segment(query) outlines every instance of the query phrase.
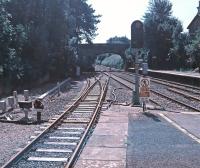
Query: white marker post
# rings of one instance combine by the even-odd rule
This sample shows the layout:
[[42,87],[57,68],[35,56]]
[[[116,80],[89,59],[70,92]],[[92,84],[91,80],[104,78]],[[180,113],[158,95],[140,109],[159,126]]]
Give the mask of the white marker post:
[[29,90],[24,90],[24,100],[27,101],[29,100]]
[[0,101],[0,110],[2,110],[2,113],[6,112],[6,101],[4,100],[2,101]]
[[17,107],[18,103],[18,100],[17,91],[13,91],[13,95],[15,103],[15,107]]
[[11,97],[8,97],[7,101],[8,99],[8,105],[12,108],[14,109],[15,105],[15,101],[13,96],[9,96]]

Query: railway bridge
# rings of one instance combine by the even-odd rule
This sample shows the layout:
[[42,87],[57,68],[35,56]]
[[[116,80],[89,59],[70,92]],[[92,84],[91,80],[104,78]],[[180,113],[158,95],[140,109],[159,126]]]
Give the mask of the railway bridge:
[[94,62],[98,55],[106,53],[112,53],[117,54],[121,56],[124,62],[126,62],[125,51],[128,47],[129,49],[129,44],[113,44],[101,43],[97,43],[95,44],[80,44],[78,47],[78,51],[82,62],[88,61],[86,62],[88,63],[92,63]]

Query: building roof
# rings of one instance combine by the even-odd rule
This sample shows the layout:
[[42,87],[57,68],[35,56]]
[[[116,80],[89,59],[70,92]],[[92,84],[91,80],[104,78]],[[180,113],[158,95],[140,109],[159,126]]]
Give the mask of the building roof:
[[200,19],[200,15],[198,14],[197,14],[188,26],[187,29],[191,29],[190,28],[197,19]]

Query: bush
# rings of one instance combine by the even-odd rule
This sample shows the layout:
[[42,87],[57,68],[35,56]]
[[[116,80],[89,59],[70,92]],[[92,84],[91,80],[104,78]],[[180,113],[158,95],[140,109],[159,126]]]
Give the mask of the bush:
[[102,59],[101,65],[102,65],[114,68],[121,69],[123,68],[123,63],[124,65],[123,60],[120,55],[114,54],[110,55],[112,56],[106,57],[103,61]]

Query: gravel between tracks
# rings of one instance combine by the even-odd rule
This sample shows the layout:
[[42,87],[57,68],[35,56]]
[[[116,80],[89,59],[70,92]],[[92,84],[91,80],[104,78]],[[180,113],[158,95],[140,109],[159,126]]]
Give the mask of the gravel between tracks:
[[[21,125],[10,123],[1,123],[0,121],[0,140],[1,144],[0,151],[1,155],[0,156],[0,166],[1,166],[7,161],[16,153],[17,153],[17,149],[21,148],[25,146],[29,139],[34,133],[34,131],[39,130],[40,125]],[[51,96],[47,98],[43,101],[45,108],[43,113],[42,114],[42,118],[43,120],[47,120],[57,114],[60,114],[63,109],[64,109],[66,104],[72,99],[79,95],[84,85],[85,81],[85,79],[80,79],[82,80],[72,81],[65,86],[61,91],[61,95],[59,97],[55,96]],[[48,84],[51,86],[44,86],[44,88],[40,88],[33,91],[34,96],[42,93],[48,89],[45,88],[51,88],[52,84]],[[36,117],[36,113],[35,112],[30,116],[34,118]]]
[[[30,136],[34,135],[34,131],[39,130],[40,125],[20,125],[9,123],[0,123],[0,128],[1,126],[0,133],[1,137],[0,138],[1,143],[0,154],[1,152],[0,159],[0,166],[1,166],[7,161],[17,152],[16,149],[24,147],[29,140],[30,140]],[[45,108],[43,115],[42,113],[42,118],[43,120],[47,120],[51,118],[57,114],[60,114],[63,109],[64,109],[66,104],[68,102],[79,94],[84,85],[85,80],[80,80],[78,81],[74,81],[70,83],[71,88],[67,86],[62,89],[61,95],[58,98],[57,95],[48,97],[43,101]],[[130,98],[132,94],[132,92],[113,80],[110,80],[110,84],[106,99],[109,100],[107,99],[113,100],[113,94],[112,96],[113,89],[117,88],[114,92],[117,98],[117,102],[120,103],[125,103],[125,102],[129,103],[131,102]],[[38,95],[42,93],[41,89],[38,89],[39,91]],[[35,118],[36,113],[34,113],[31,117]],[[37,95],[37,92],[35,90],[34,95]],[[106,75],[102,78],[107,79]]]

